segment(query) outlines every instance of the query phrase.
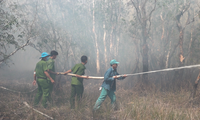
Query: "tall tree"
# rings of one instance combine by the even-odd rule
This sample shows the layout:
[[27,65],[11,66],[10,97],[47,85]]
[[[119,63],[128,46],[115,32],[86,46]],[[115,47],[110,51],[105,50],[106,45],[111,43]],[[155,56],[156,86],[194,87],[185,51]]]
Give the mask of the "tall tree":
[[[151,5],[149,6],[153,6],[151,10],[149,10],[151,9],[147,7],[150,5],[147,4],[148,0],[131,0],[131,2],[134,7],[136,12],[137,20],[138,20],[141,27],[142,50],[142,58],[143,68],[143,72],[145,72],[149,70],[149,65],[148,60],[149,62],[149,58],[148,55],[149,57],[148,50],[149,50],[147,40],[148,40],[151,27],[151,20],[152,14],[155,10],[156,6],[156,0],[153,1],[155,2]],[[148,75],[146,74],[145,73],[142,77],[142,82],[145,84],[149,83],[148,82]],[[149,3],[151,3],[150,1]]]
[[96,29],[95,25],[96,27],[95,23],[96,19],[95,21],[95,0],[93,0],[93,16],[92,14],[93,18],[93,30],[92,30],[94,35],[94,39],[96,51],[96,66],[97,74],[101,73],[100,72],[100,68],[99,55],[99,50],[97,36]]

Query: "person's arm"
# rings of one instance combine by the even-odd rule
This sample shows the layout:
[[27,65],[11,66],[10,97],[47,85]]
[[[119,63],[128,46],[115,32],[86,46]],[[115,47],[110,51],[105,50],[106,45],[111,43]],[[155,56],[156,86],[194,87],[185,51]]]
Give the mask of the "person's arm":
[[116,79],[121,80],[122,80],[126,78],[128,76],[126,75],[122,75],[124,76],[120,76],[120,77]]
[[60,73],[51,71],[53,69],[54,65],[54,61],[50,61],[52,62],[47,62],[47,66],[48,70],[47,71],[52,74],[58,75]]
[[65,72],[64,73],[65,76],[67,73],[71,73],[73,71],[71,69],[69,70]]
[[110,73],[113,71],[110,69],[108,70],[107,70],[104,76],[104,80],[107,81],[112,81],[118,77],[116,76],[110,77]]
[[36,71],[34,71],[34,78],[33,85],[36,85]]
[[54,72],[50,70],[48,70],[49,73],[57,75],[61,73],[58,72]]
[[47,63],[43,63],[42,68],[43,66],[44,75],[45,73],[46,77],[50,79],[51,83],[54,83],[54,81],[50,76],[48,72],[48,65],[47,67],[48,64]]
[[120,80],[122,80],[126,78],[127,76],[128,75],[119,76],[119,75],[118,71],[117,74],[118,78],[115,79]]
[[195,84],[198,84],[198,82],[200,79],[200,72],[195,82]]
[[47,71],[44,71],[44,73],[46,76],[46,77],[50,79],[51,83],[54,83],[54,81],[50,76]]

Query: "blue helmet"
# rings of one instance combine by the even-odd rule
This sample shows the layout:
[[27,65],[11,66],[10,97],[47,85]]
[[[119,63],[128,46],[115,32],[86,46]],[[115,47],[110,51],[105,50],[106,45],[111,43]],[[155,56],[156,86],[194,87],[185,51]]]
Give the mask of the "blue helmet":
[[114,59],[110,61],[110,65],[112,66],[114,64],[119,64],[119,62],[118,62]]
[[50,56],[48,53],[44,52],[42,53],[40,58],[42,58]]

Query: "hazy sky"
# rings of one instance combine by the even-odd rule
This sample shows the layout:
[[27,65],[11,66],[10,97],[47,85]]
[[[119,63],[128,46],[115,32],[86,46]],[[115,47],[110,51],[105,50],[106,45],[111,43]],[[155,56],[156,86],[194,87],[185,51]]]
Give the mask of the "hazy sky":
[[[25,70],[34,70],[34,68],[36,64],[40,59],[39,60],[40,54],[40,53],[34,49],[28,46],[24,48],[26,49],[25,50],[21,50],[17,52],[17,53],[10,57],[9,66],[4,66],[1,70],[0,68],[0,72],[2,70],[20,70],[18,71]],[[13,63],[15,64],[10,64]]]

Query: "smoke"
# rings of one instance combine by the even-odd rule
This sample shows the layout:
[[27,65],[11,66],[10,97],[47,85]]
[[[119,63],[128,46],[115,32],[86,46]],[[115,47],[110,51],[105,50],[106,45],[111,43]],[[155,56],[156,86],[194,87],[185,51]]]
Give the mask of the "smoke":
[[33,72],[35,68],[36,63],[40,60],[39,57],[40,57],[40,53],[34,49],[30,47],[26,47],[25,50],[21,50],[9,58],[9,59],[6,64],[4,62],[0,69],[0,75],[2,80],[5,79],[19,80],[23,78],[24,79],[28,79],[28,80],[32,79],[33,73]]
[[[141,32],[142,28],[138,19],[135,9],[124,1],[123,2],[115,1],[95,1],[95,9],[93,9],[92,0],[75,1],[69,0],[68,1],[62,0],[38,1],[25,0],[23,1],[16,1],[8,2],[7,4],[12,4],[15,2],[18,6],[15,12],[18,10],[23,12],[27,21],[31,21],[35,16],[36,20],[26,24],[27,25],[32,25],[33,29],[29,29],[26,31],[32,31],[32,35],[36,37],[32,42],[35,46],[35,48],[31,47],[26,47],[24,51],[23,49],[11,57],[8,63],[9,66],[4,66],[0,68],[1,74],[7,71],[33,71],[37,62],[39,61],[40,54],[38,51],[50,53],[51,50],[55,50],[60,53],[55,61],[57,71],[62,72],[71,69],[76,64],[81,62],[80,59],[82,55],[88,56],[88,62],[86,65],[86,74],[93,75],[103,76],[105,72],[110,66],[109,64],[110,60],[115,59],[120,62],[118,68],[118,72],[122,74],[130,74],[142,71],[142,59],[143,45]],[[163,6],[164,2],[161,4],[159,0],[160,7],[157,7],[151,18],[147,23],[149,30],[147,42],[149,50],[148,54],[149,56],[149,70],[156,70],[166,68],[166,64],[166,63],[170,64],[167,67],[172,67],[177,66],[178,61],[176,57],[178,50],[175,49],[173,54],[174,45],[178,44],[178,31],[176,27],[176,23],[174,20],[174,16],[177,12],[176,8],[170,9],[175,3],[171,2],[167,6]],[[97,49],[99,50],[100,72],[101,73],[97,74],[96,61],[97,63]],[[98,49],[95,45],[95,39],[93,30],[95,24],[95,30],[97,37]],[[152,9],[153,3],[149,2],[152,4],[147,5],[147,12]],[[167,54],[170,53],[170,58],[167,62]],[[185,21],[187,17],[183,16],[183,21]],[[95,22],[93,25],[93,17]],[[187,41],[188,44],[189,39]]]

